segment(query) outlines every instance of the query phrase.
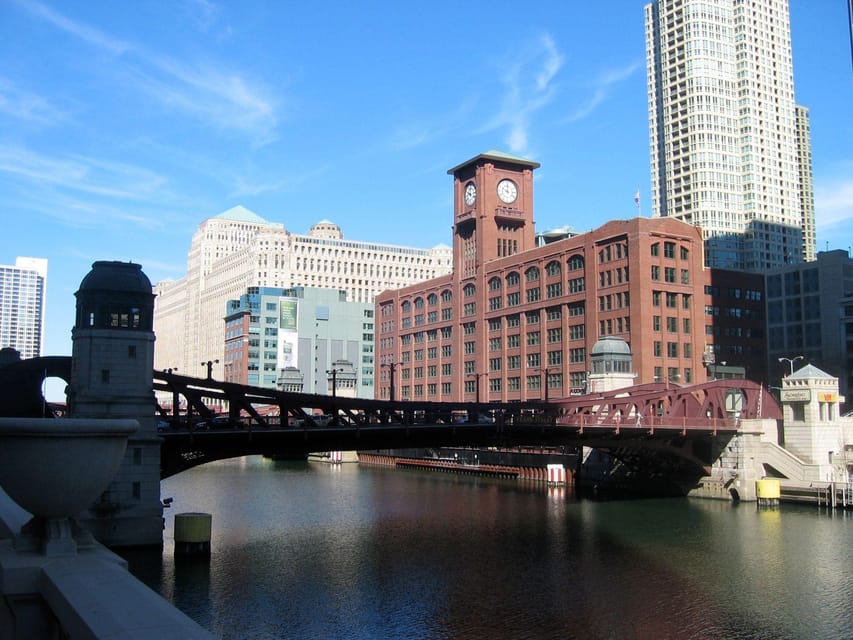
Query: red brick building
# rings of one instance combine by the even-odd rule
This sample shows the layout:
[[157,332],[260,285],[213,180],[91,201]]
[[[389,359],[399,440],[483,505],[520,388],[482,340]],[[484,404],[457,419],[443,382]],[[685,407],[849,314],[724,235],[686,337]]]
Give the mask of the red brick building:
[[637,383],[664,381],[688,384],[706,380],[712,345],[706,323],[706,281],[701,230],[670,218],[613,220],[593,231],[537,246],[533,217],[533,172],[540,164],[492,150],[449,170],[454,179],[453,274],[398,290],[385,291],[376,298],[377,341],[377,398],[433,401],[506,401],[556,398],[585,392],[591,348],[601,336],[623,337],[631,347]]

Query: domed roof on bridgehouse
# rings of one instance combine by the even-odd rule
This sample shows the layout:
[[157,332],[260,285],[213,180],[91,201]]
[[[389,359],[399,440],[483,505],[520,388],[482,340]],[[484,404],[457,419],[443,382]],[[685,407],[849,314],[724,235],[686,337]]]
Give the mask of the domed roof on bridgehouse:
[[150,280],[142,270],[141,265],[131,262],[109,261],[97,261],[92,265],[92,269],[84,278],[77,293],[100,291],[111,291],[129,293],[145,293],[151,295],[152,287]]
[[603,336],[596,341],[591,350],[591,355],[607,355],[618,354],[631,356],[631,351],[629,345],[624,339],[613,336]]

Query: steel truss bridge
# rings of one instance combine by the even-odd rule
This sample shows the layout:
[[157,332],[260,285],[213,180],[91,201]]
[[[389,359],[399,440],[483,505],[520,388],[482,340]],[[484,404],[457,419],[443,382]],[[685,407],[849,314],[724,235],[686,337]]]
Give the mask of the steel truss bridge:
[[[152,381],[156,393],[152,412],[166,428],[161,433],[161,478],[207,462],[253,454],[301,458],[312,452],[449,447],[589,447],[605,451],[630,467],[686,484],[708,474],[713,463],[745,421],[760,418],[782,419],[781,409],[765,387],[749,380],[728,379],[688,386],[644,384],[607,392],[540,401],[505,403],[426,402],[388,401],[285,392],[163,372],[153,372]],[[53,356],[14,362],[0,368],[0,415],[12,417],[58,417],[64,415],[64,405],[46,403],[40,391],[47,376],[70,381],[71,357]]]
[[689,386],[645,384],[607,392],[540,401],[505,403],[428,402],[388,401],[285,392],[155,371],[154,388],[158,395],[157,414],[170,427],[162,432],[161,462],[163,478],[213,460],[256,454],[300,458],[312,452],[440,447],[590,447],[606,451],[626,464],[685,483],[709,473],[714,461],[745,420],[760,418],[782,419],[781,409],[765,387],[752,381],[727,379]]

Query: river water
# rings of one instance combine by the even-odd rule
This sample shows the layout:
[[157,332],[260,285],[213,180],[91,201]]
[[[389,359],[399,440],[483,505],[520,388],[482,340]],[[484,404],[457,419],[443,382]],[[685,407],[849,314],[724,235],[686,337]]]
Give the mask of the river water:
[[[162,496],[175,498],[167,511],[164,550],[128,555],[132,572],[215,635],[223,638],[488,639],[853,639],[853,513],[785,505],[772,511],[751,504],[675,499],[600,502],[576,499],[570,489],[549,489],[541,485],[428,472],[306,462],[277,462],[256,456],[204,465],[163,481]],[[208,560],[175,558],[173,552],[173,514],[191,511],[212,513],[212,554]]]

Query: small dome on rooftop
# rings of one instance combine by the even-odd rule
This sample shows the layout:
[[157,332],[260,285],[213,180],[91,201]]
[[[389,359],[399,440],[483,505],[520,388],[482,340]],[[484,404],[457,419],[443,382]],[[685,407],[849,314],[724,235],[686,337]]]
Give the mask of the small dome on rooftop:
[[591,356],[611,354],[631,355],[630,347],[624,339],[614,336],[603,336],[596,341],[591,350]]
[[92,269],[84,278],[80,285],[79,292],[88,291],[107,291],[134,292],[151,294],[152,290],[151,282],[142,270],[141,265],[131,262],[109,261],[99,261],[92,264]]

